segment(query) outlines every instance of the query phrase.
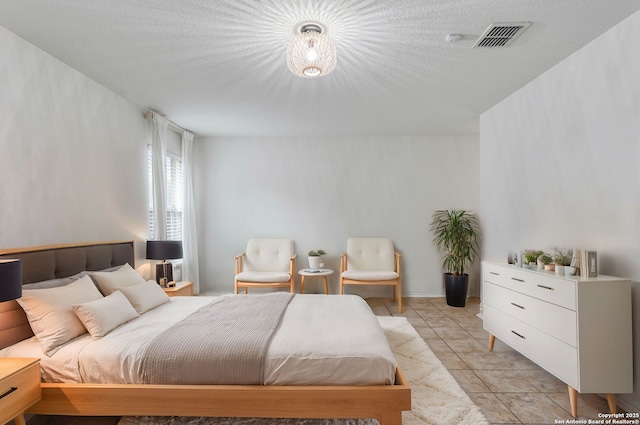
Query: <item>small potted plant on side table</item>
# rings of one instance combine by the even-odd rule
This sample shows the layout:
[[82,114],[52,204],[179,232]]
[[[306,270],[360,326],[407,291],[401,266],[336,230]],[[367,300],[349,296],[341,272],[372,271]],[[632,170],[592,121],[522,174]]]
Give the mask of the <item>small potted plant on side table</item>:
[[327,253],[323,250],[319,249],[320,250],[312,250],[308,252],[308,256],[309,268],[313,269],[317,269],[320,267],[321,257],[321,256],[326,254]]

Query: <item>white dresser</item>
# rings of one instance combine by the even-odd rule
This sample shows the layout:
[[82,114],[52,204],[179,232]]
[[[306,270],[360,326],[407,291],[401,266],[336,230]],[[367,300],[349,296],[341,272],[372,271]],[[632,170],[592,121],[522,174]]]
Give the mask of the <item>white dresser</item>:
[[564,382],[568,384],[572,415],[577,417],[577,393],[606,393],[610,409],[616,411],[614,393],[633,393],[632,322],[630,280],[602,275],[595,278],[582,278],[578,276],[561,276],[551,272],[528,270],[506,264],[482,262],[482,296],[484,329],[491,333],[489,345],[491,350],[496,337],[501,340]]

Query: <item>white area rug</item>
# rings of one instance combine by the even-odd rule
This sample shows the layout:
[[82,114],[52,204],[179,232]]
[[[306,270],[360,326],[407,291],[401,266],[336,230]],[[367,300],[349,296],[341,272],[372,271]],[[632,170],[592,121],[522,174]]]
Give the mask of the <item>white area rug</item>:
[[[489,425],[478,408],[469,398],[408,321],[403,317],[378,317],[388,339],[399,366],[411,384],[412,396],[412,410],[403,413],[403,425]],[[286,419],[232,418],[180,417],[146,417],[123,417],[117,425],[328,425],[371,425],[379,423],[372,419]]]

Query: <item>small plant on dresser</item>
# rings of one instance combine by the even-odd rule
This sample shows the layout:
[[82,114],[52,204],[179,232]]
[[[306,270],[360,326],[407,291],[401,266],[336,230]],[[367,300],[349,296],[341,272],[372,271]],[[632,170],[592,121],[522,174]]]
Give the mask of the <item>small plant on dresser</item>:
[[537,269],[538,267],[537,263],[538,257],[544,254],[544,252],[539,250],[526,250],[523,252],[523,256],[525,264],[526,265],[531,269]]
[[547,270],[548,271],[553,271],[554,269],[553,258],[548,254],[543,254],[539,256],[537,260],[538,264],[538,268]]
[[572,256],[572,250],[564,250],[556,248],[555,253],[553,258],[555,265],[555,270],[556,274],[564,275],[564,266],[571,266]]

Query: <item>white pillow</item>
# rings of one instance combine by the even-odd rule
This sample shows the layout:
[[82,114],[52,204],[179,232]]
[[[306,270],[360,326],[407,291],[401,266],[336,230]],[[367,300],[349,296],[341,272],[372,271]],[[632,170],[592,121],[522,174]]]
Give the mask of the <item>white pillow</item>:
[[72,304],[82,303],[102,298],[102,294],[98,290],[89,276],[84,276],[76,281],[65,286],[52,288],[24,290],[21,298],[17,300],[24,310],[34,333],[40,343],[45,354],[49,356],[53,355],[61,345],[80,335],[86,333],[86,329],[72,309]]
[[112,272],[93,272],[92,274],[101,292],[106,296],[123,287],[138,285],[145,282],[144,278],[127,263],[117,270]]
[[102,337],[117,327],[139,316],[127,299],[120,291],[117,290],[106,297],[80,304],[72,305],[73,309],[94,340]]
[[151,280],[138,285],[120,288],[120,290],[139,314],[142,314],[171,300],[170,298],[156,282]]

